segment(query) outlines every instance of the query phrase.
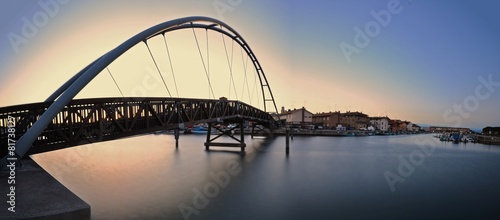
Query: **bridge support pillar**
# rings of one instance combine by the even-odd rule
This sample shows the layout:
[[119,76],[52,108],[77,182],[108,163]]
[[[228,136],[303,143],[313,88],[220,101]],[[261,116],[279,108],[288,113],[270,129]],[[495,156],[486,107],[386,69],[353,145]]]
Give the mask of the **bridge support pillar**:
[[244,131],[243,120],[242,123],[241,121],[239,125],[240,129],[240,144],[241,152],[244,152],[245,150],[246,145],[244,139]]
[[[240,151],[244,153],[246,145],[244,139],[244,133],[243,120],[241,120],[238,124],[238,125],[228,130],[221,130],[223,129],[217,127],[212,123],[208,123],[207,134],[207,138],[205,144],[204,142],[205,148],[206,151],[210,150],[210,146],[227,147],[238,147],[242,150]],[[213,141],[223,136],[227,136],[236,141],[236,143],[219,142],[215,142]],[[239,128],[239,131],[240,135],[239,140],[234,134],[234,130]],[[212,129],[216,129],[219,133],[213,138],[211,138],[212,133]]]
[[211,144],[212,138],[211,140],[212,126],[213,126],[212,123],[208,123],[207,134],[207,136],[205,144],[205,150],[208,151],[210,146],[211,146]]
[[254,123],[252,124],[251,133],[251,138],[253,139],[255,137],[267,137],[272,136],[272,130],[268,131],[267,132],[266,128],[259,126],[259,124]]
[[180,133],[178,128],[174,130],[175,142],[176,142],[175,144],[176,148],[178,148],[179,142],[179,133]]
[[290,130],[287,128],[285,132],[286,140],[286,153],[287,155],[289,154],[289,150],[290,134]]

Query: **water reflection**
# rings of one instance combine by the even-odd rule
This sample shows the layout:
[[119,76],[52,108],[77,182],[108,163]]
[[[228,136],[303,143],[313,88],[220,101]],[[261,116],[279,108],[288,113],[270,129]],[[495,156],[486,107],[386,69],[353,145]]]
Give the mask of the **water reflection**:
[[133,218],[157,216],[179,217],[178,204],[191,199],[192,189],[202,186],[209,180],[208,173],[215,172],[225,169],[227,162],[233,160],[241,164],[251,162],[255,156],[262,148],[263,139],[248,139],[246,153],[240,153],[238,148],[232,151],[222,148],[213,147],[211,151],[205,151],[203,146],[204,136],[189,135],[191,136],[181,137],[180,147],[175,150],[175,143],[171,135],[147,135],[108,142],[98,143],[61,150],[33,156],[33,159],[67,187],[92,206],[92,218]]
[[[291,143],[289,156],[285,156],[285,141],[283,137],[268,139],[254,139],[246,138],[247,148],[245,153],[240,153],[238,148],[231,149],[213,147],[211,151],[204,151],[205,136],[181,135],[179,149],[175,148],[174,138],[170,135],[149,135],[82,146],[33,156],[34,160],[72,191],[91,205],[93,219],[153,218],[182,219],[183,215],[189,215],[189,219],[339,219],[392,218],[480,218],[498,216],[500,174],[496,171],[500,166],[500,147],[477,144],[454,144],[436,141],[430,135],[374,137],[295,137]],[[391,191],[383,174],[388,170],[397,174],[401,156],[407,158],[413,151],[421,149],[419,143],[434,143],[433,150],[405,181],[397,184],[395,192]]]

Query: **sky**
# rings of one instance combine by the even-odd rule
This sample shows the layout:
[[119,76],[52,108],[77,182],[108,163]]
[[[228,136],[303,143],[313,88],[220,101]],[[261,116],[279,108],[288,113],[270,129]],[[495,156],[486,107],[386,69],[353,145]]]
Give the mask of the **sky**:
[[[500,16],[497,12],[500,8],[498,1],[490,0],[472,1],[432,0],[319,0],[315,1],[239,0],[84,1],[68,0],[41,0],[37,1],[1,1],[0,13],[0,106],[6,106],[43,101],[62,84],[85,66],[139,32],[159,23],[186,16],[207,16],[223,21],[240,33],[250,46],[262,65],[279,109],[283,106],[288,109],[305,107],[313,113],[332,111],[361,111],[372,116],[386,116],[422,124],[479,128],[487,126],[500,126],[500,42]],[[125,96],[170,96],[160,80],[163,76],[171,96],[211,98],[207,75],[211,76],[212,88],[217,98],[222,96],[243,101],[258,107],[262,106],[255,81],[255,72],[248,64],[248,59],[237,45],[219,34],[200,30],[183,30],[166,34],[166,38],[154,38],[147,42],[159,65],[160,77],[145,44],[138,44],[108,67],[118,85],[119,90],[108,72],[103,71],[78,94],[76,98],[101,97],[119,97],[121,89]],[[167,42],[170,56],[166,53],[165,42]],[[210,71],[205,73],[203,62]]]

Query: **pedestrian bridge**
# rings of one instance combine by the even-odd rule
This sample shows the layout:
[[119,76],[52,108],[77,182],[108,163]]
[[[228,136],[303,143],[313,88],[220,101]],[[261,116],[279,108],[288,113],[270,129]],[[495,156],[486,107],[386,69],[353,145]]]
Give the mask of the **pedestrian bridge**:
[[[238,139],[229,132],[223,132],[237,142],[237,144],[212,142],[217,138],[210,138],[210,131],[207,136],[206,149],[210,146],[240,146],[244,151],[243,128],[243,122],[250,121],[253,126],[259,125],[271,129],[281,126],[270,113],[278,113],[269,83],[257,58],[245,40],[232,28],[226,24],[213,18],[201,17],[186,17],[165,22],[144,30],[97,59],[77,73],[59,88],[43,102],[4,107],[0,107],[0,130],[1,158],[14,157],[22,158],[26,154],[39,153],[67,147],[119,138],[162,130],[177,130],[181,127],[194,124],[205,123],[209,124],[209,128],[218,123],[237,123],[242,137]],[[122,97],[108,98],[74,99],[77,94],[95,77],[100,73],[106,70],[113,77],[107,68],[111,63],[135,45],[145,43],[160,76],[164,79],[158,67],[157,62],[148,45],[148,40],[158,36],[164,39],[167,33],[183,29],[193,29],[196,45],[200,48],[194,29],[203,29],[207,31],[215,31],[229,38],[244,51],[252,64],[260,85],[262,108],[258,108],[238,100],[216,99],[184,98],[173,97],[167,85],[163,80],[168,97],[125,97],[121,91]],[[7,148],[12,141],[15,141],[15,156]],[[227,55],[232,80],[233,75],[232,64]],[[14,131],[15,140],[10,140],[9,131]],[[199,55],[205,67],[205,60],[200,50]],[[211,86],[210,88],[211,97],[216,97]],[[210,85],[210,78],[207,71],[208,84]],[[168,47],[165,39],[165,46],[168,54]],[[119,85],[113,78],[115,84],[120,89]]]
[[[174,130],[184,127],[204,123],[210,124],[225,123],[233,123],[238,124],[244,121],[252,122],[252,125],[261,125],[268,128],[277,128],[279,125],[270,114],[244,103],[238,101],[171,98],[120,98],[103,98],[71,100],[53,119],[33,143],[27,154],[40,153],[72,146],[114,139],[164,130]],[[52,103],[46,102],[42,103],[36,103],[0,108],[1,115],[17,118],[16,133],[21,135],[27,132]],[[3,146],[8,146],[6,132],[1,135]],[[4,116],[3,121],[8,120]]]

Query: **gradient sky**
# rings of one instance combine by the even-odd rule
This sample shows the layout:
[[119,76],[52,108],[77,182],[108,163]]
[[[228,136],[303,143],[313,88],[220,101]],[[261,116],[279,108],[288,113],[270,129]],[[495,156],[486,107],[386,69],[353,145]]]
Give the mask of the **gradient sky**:
[[[500,125],[500,86],[480,89],[481,94],[488,94],[487,98],[478,99],[475,92],[480,83],[479,76],[500,83],[500,18],[498,1],[406,0],[399,1],[401,13],[391,15],[391,21],[370,39],[370,43],[352,56],[348,63],[339,45],[343,42],[354,46],[355,28],[365,29],[365,25],[375,20],[370,11],[387,10],[390,0],[349,0],[289,1],[247,0],[233,1],[221,0],[95,1],[58,1],[58,9],[39,30],[15,51],[9,36],[10,32],[21,36],[25,18],[30,21],[44,10],[38,2],[51,2],[51,0],[34,1],[2,1],[0,17],[0,106],[4,106],[43,101],[59,86],[86,65],[140,31],[162,22],[181,17],[197,15],[211,17],[224,21],[238,31],[247,41],[260,61],[272,88],[278,107],[297,108],[304,106],[313,112],[332,111],[362,111],[373,116],[385,115],[418,123],[478,128]],[[192,32],[188,30],[167,35],[180,96],[208,98],[208,86]],[[137,94],[135,89],[148,74],[157,81],[159,77],[144,45],[137,45],[109,67],[126,96]],[[228,67],[221,35],[208,33],[212,80],[217,82],[215,95],[235,98],[234,90],[229,89]],[[76,98],[121,96],[108,74],[103,72],[90,83]],[[239,48],[234,48],[234,75],[240,100],[258,105],[257,100],[251,97],[253,78],[248,78],[249,88],[245,88],[244,64]],[[157,59],[167,61],[162,39],[154,39],[151,46]],[[169,64],[165,62],[159,65],[170,89],[174,92]],[[206,32],[196,30],[202,53],[206,53]],[[166,96],[162,83],[144,95],[151,96]],[[461,113],[454,112],[454,105],[461,105],[465,102],[470,106]],[[231,9],[219,14],[214,6],[219,2]],[[225,38],[227,50],[231,50],[231,42]],[[249,76],[255,73],[251,69],[247,69]]]

